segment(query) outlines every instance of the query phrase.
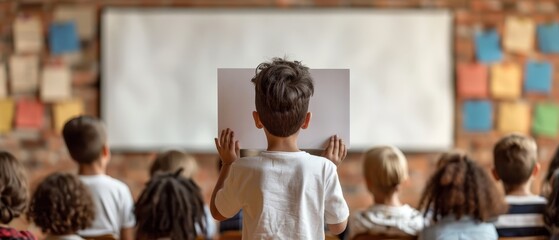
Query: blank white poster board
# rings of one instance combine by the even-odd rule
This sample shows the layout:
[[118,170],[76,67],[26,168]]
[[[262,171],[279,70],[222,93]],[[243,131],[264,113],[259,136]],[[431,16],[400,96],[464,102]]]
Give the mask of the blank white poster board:
[[426,151],[446,149],[453,145],[453,96],[451,68],[451,14],[447,11],[412,10],[406,11],[380,11],[361,9],[312,9],[306,10],[268,9],[144,9],[119,8],[105,10],[102,16],[102,71],[101,114],[107,126],[110,145],[117,149],[141,151],[177,147],[193,151],[215,151],[213,139],[217,134],[217,68],[255,68],[258,64],[271,58],[287,56],[290,60],[299,60],[312,69],[350,69],[350,136],[353,150],[358,151],[380,144],[391,144],[407,150]]
[[[349,69],[310,69],[314,85],[314,93],[309,102],[309,110],[312,116],[308,128],[299,130],[298,147],[304,149],[322,149],[326,147],[330,136],[337,135],[343,139],[347,147],[351,147],[350,136],[350,115],[349,90],[350,86]],[[251,149],[266,150],[267,144],[264,131],[255,127],[252,113],[255,109],[255,91],[254,84],[249,81],[256,75],[254,69],[218,69],[218,130],[229,128],[235,131],[235,135],[243,149]]]

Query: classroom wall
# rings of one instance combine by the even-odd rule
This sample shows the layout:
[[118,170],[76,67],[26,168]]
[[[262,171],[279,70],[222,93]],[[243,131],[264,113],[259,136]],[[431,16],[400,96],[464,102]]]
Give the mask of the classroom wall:
[[[83,0],[75,1],[52,0],[48,1],[30,0],[9,1],[0,0],[0,61],[6,61],[13,51],[12,34],[12,20],[19,14],[40,15],[46,30],[51,19],[53,10],[58,5],[73,4],[95,6],[98,12],[104,7],[114,6],[197,7],[278,7],[282,8],[349,7],[384,9],[450,9],[454,14],[454,45],[453,52],[456,63],[469,62],[475,59],[473,36],[474,29],[486,27],[495,27],[502,32],[505,16],[512,15],[521,15],[542,23],[551,19],[559,20],[556,10],[559,6],[559,1],[547,0],[317,0],[226,0]],[[43,177],[55,171],[76,171],[76,165],[70,160],[60,136],[52,128],[50,104],[45,109],[46,126],[38,131],[15,130],[0,136],[0,148],[11,152],[24,162],[28,170],[32,186],[36,185]],[[82,43],[82,51],[86,59],[84,63],[72,69],[72,90],[74,96],[85,101],[85,113],[98,116],[99,112],[99,43],[97,35],[96,39]],[[472,133],[462,130],[462,104],[467,99],[456,96],[456,147],[470,152],[475,159],[489,170],[492,164],[492,145],[504,134],[496,130],[480,133]],[[109,175],[120,179],[130,186],[134,196],[138,196],[148,178],[147,170],[153,159],[152,153],[139,154],[114,153],[108,171]],[[372,202],[364,186],[361,175],[361,153],[350,153],[347,159],[339,168],[339,173],[346,197],[352,210],[365,207]],[[407,153],[411,180],[404,184],[402,196],[404,202],[416,205],[422,188],[433,169],[437,153],[421,154]],[[201,169],[195,178],[202,188],[208,200],[217,176],[216,164],[217,154],[196,154]],[[540,151],[540,159],[544,172],[556,146],[556,137],[537,137]],[[556,101],[559,96],[559,80],[555,77],[551,95],[528,94],[521,97],[530,105],[540,101]],[[559,68],[559,55],[538,55],[552,62],[555,70]],[[526,56],[507,55],[507,60],[523,64],[526,60]],[[46,50],[41,53],[41,60],[48,61],[52,58]],[[534,190],[539,191],[539,178],[534,185]],[[497,104],[498,100],[488,98],[490,102]],[[36,96],[32,94],[26,97]]]

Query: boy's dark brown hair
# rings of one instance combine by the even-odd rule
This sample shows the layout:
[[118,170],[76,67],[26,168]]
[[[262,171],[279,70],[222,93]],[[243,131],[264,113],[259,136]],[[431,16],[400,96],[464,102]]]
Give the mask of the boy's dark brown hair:
[[296,133],[305,121],[305,117],[308,111],[309,100],[314,92],[313,80],[309,72],[309,68],[296,61],[289,61],[279,58],[275,58],[270,62],[261,63],[256,69],[256,75],[252,80],[255,86],[255,105],[261,121],[268,132],[273,135],[279,137],[286,137]]
[[532,174],[534,167],[537,162],[537,146],[534,140],[528,137],[526,137],[521,135],[513,134],[505,137],[498,141],[493,150],[495,172],[502,181],[506,189],[514,188],[524,183],[529,180]]
[[439,160],[440,164],[433,176],[429,180],[420,200],[420,208],[425,210],[425,216],[431,216],[435,222],[447,216],[451,215],[458,219],[465,216],[471,217],[478,221],[488,221],[506,212],[507,205],[502,196],[485,170],[484,170],[464,154],[456,153],[443,155],[444,159]]
[[31,199],[30,208],[28,218],[34,222],[44,232],[54,235],[62,235],[73,234],[82,229],[89,227],[93,222],[95,215],[95,209],[91,194],[87,188],[80,180],[77,176],[69,173],[56,173],[49,176],[38,186]]
[[191,178],[195,174],[198,169],[197,162],[193,156],[180,151],[175,150],[171,150],[165,152],[159,153],[153,163],[150,169],[150,176],[154,177],[153,176],[157,173],[175,172],[182,168],[182,175],[186,178]]
[[96,118],[89,116],[80,116],[70,120],[64,125],[63,132],[63,136],[68,150],[72,158],[80,164],[90,164],[99,159],[102,153],[103,148],[106,143],[106,135],[104,126],[102,122]]
[[27,206],[28,196],[28,190],[27,179],[25,174],[23,165],[11,154],[0,150],[0,223],[6,224],[10,223],[13,219],[18,217],[25,212]]

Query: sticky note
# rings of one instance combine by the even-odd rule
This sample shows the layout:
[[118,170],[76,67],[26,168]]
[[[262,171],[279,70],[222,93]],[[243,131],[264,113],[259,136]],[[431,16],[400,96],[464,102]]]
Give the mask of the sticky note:
[[60,102],[53,105],[53,110],[54,126],[56,131],[60,133],[63,129],[64,125],[68,120],[72,118],[84,114],[84,106],[82,101],[78,99]]
[[503,102],[499,104],[498,110],[498,114],[497,127],[500,132],[505,133],[513,133],[515,132],[525,134],[529,134],[530,126],[530,107],[528,103],[522,102]]
[[527,54],[533,51],[535,38],[535,24],[533,20],[529,18],[521,17],[511,16],[506,18],[504,30],[503,45],[506,51],[517,53]]
[[95,33],[96,25],[96,14],[94,6],[80,5],[68,5],[66,6],[57,6],[54,11],[54,21],[68,21],[75,22],[77,27],[77,31],[80,39],[84,40],[88,40],[93,38]]
[[52,54],[57,55],[79,51],[80,47],[79,39],[77,33],[76,26],[74,22],[53,22],[50,27],[49,36],[50,50]]
[[478,132],[489,131],[492,129],[493,115],[493,110],[492,105],[490,101],[465,101],[463,108],[463,126],[464,130],[474,132]]
[[44,38],[42,24],[41,20],[36,16],[22,16],[17,17],[14,21],[13,29],[15,50],[18,53],[37,53],[41,51],[43,47]]
[[551,93],[552,83],[552,74],[553,68],[551,63],[542,61],[527,61],[524,74],[525,76],[524,87],[526,91],[533,92]]
[[532,130],[534,134],[539,135],[552,137],[556,136],[559,130],[559,106],[551,103],[540,103],[535,106]]
[[48,65],[44,67],[42,75],[41,88],[41,98],[44,102],[48,102],[66,100],[71,98],[71,71],[66,65],[60,64],[54,65]]
[[544,53],[559,53],[559,23],[555,22],[550,24],[543,24],[539,25],[537,29],[538,39],[538,43],[540,51]]
[[460,63],[457,67],[457,91],[459,95],[464,98],[483,98],[488,96],[488,70],[486,66],[482,64],[474,63]]
[[509,99],[520,98],[522,90],[521,80],[521,69],[519,65],[515,63],[504,63],[500,64],[494,64],[491,68],[491,93],[494,98],[503,99]]
[[496,30],[490,30],[484,31],[476,32],[475,37],[475,50],[478,61],[485,63],[493,63],[502,60],[503,54],[500,45],[500,39],[499,35]]
[[14,102],[10,99],[0,99],[0,134],[4,134],[9,132],[12,128],[12,126],[14,115]]
[[7,76],[6,67],[4,63],[0,62],[0,99],[6,98],[7,96]]
[[26,99],[22,99],[17,102],[16,119],[16,127],[21,128],[38,129],[43,127],[44,123],[44,105],[40,102],[36,100]]
[[26,93],[36,91],[38,87],[38,78],[39,60],[38,56],[34,55],[14,55],[10,57],[10,84],[12,93]]

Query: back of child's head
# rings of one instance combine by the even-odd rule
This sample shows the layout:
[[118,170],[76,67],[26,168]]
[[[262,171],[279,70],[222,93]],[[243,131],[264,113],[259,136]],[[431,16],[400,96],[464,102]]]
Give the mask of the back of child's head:
[[106,144],[107,138],[104,125],[99,119],[89,116],[80,116],[72,119],[65,123],[62,133],[68,150],[72,158],[80,164],[91,164],[100,158],[102,154],[103,148]]
[[27,206],[28,196],[28,187],[24,167],[14,156],[7,152],[0,151],[0,223],[5,224],[10,223],[13,219],[18,217],[23,214]]
[[546,226],[555,228],[559,227],[559,170],[556,170],[552,175],[550,179],[551,188],[551,192],[548,196],[548,201],[546,209],[544,213],[544,221],[546,224]]
[[397,148],[390,146],[384,146],[380,147],[375,147],[366,151],[364,158],[364,176],[370,191],[372,192],[375,190],[387,194],[394,193],[399,185],[408,177],[407,161],[403,153]]
[[179,151],[174,150],[170,150],[165,152],[159,153],[153,163],[150,169],[150,174],[152,177],[157,173],[162,173],[175,172],[182,168],[182,175],[186,178],[191,178],[196,172],[198,168],[196,161],[193,156]]
[[503,197],[498,190],[485,170],[464,154],[458,153],[444,154],[439,161],[439,166],[427,184],[420,201],[420,207],[426,211],[426,216],[430,215],[435,222],[443,218],[449,216],[453,216],[457,219],[467,216],[479,221],[487,221],[498,216],[506,211],[506,204]]
[[95,209],[92,197],[88,189],[80,180],[77,176],[69,173],[56,173],[49,176],[41,182],[33,194],[30,205],[29,217],[43,232],[54,235],[64,235],[73,234],[80,230],[87,228],[92,224],[95,216]]
[[544,183],[545,183],[549,184],[551,181],[555,173],[559,167],[559,145],[556,149],[554,154],[549,164],[546,175],[545,174]]
[[298,131],[304,122],[308,111],[309,101],[314,92],[313,82],[308,68],[297,61],[289,61],[279,58],[275,58],[270,62],[262,63],[256,68],[257,74],[252,80],[255,86],[255,105],[261,121],[268,132],[274,136],[285,137],[292,135]]
[[534,167],[537,162],[537,147],[535,141],[528,137],[516,134],[512,134],[505,137],[498,141],[493,150],[495,172],[502,181],[505,187],[514,187],[523,184],[529,180],[532,174]]
[[139,239],[148,239],[169,238],[173,240],[186,240],[195,239],[197,235],[206,232],[204,205],[200,189],[192,179],[183,178],[180,171],[173,173],[167,173],[157,174],[147,183],[146,187],[139,197],[135,207],[135,213],[137,220],[138,231],[137,234]]

